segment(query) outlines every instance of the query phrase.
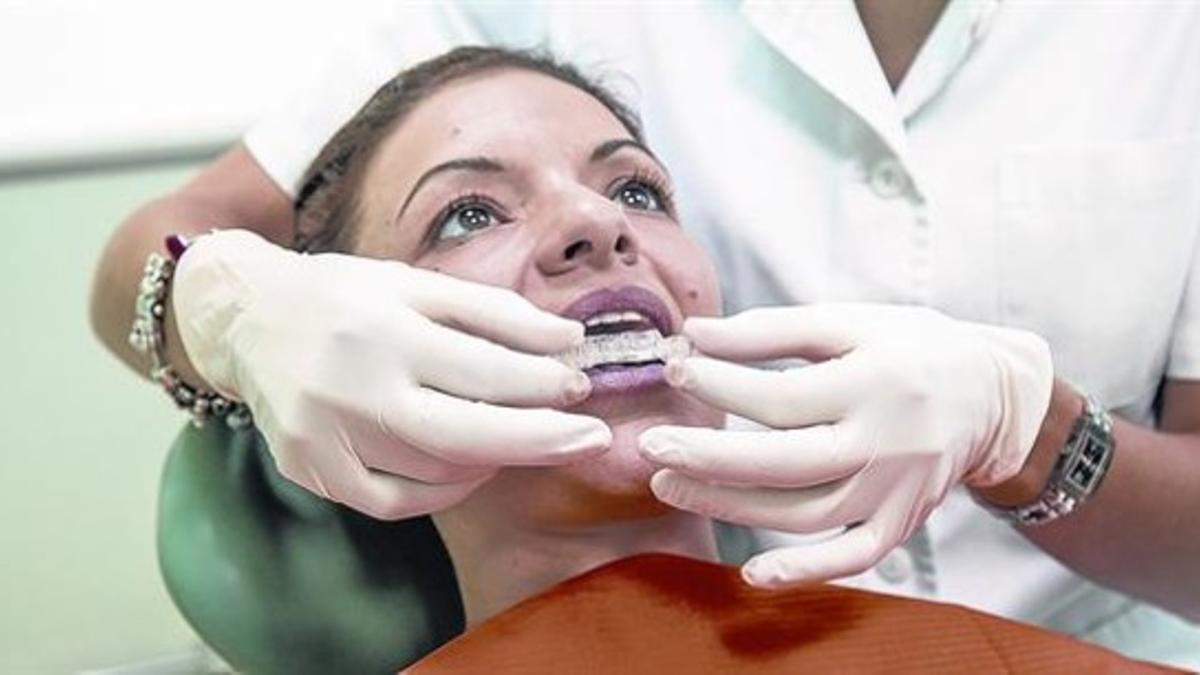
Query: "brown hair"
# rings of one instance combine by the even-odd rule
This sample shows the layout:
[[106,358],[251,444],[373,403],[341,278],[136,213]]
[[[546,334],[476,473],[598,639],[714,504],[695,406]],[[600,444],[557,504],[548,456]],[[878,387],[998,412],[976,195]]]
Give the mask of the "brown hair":
[[303,174],[294,202],[294,249],[312,252],[335,251],[347,252],[353,249],[365,169],[382,141],[419,103],[447,84],[459,79],[493,69],[516,68],[542,73],[574,86],[589,94],[609,109],[637,141],[644,142],[640,120],[635,113],[602,85],[586,76],[575,67],[560,61],[545,52],[473,46],[460,47],[406,69],[384,84],[328,142]]

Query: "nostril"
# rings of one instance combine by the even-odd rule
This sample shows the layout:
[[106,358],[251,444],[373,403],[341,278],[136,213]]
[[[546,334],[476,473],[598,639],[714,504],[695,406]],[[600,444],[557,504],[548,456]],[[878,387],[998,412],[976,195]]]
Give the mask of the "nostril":
[[625,236],[621,234],[618,238],[614,247],[615,251],[620,254],[627,253],[631,248],[629,239]]
[[585,255],[591,252],[592,248],[592,244],[589,241],[583,240],[571,244],[565,248],[563,255],[565,260],[570,260],[580,255]]

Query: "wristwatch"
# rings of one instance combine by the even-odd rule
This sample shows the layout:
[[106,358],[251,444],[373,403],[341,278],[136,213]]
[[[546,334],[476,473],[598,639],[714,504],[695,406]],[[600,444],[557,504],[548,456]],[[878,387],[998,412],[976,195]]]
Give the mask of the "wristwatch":
[[1046,486],[1037,500],[1027,505],[1006,508],[988,507],[997,515],[1017,525],[1040,525],[1071,513],[1098,489],[1112,462],[1116,450],[1112,418],[1090,397],[1086,397],[1083,411],[1076,420],[1066,443],[1062,449]]

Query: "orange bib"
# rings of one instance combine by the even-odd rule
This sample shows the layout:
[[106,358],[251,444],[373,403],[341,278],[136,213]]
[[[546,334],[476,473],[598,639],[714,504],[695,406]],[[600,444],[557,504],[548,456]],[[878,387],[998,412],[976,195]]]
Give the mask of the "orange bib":
[[652,674],[683,673],[929,673],[934,672],[1011,673],[1015,672],[1110,673],[1175,672],[1168,668],[1130,660],[1109,651],[1062,635],[956,606],[901,598],[826,585],[774,592],[755,589],[742,582],[737,568],[654,553],[621,560],[569,580],[515,606],[440,648],[407,670],[414,675],[476,673],[500,674],[555,673],[574,675],[589,673]]

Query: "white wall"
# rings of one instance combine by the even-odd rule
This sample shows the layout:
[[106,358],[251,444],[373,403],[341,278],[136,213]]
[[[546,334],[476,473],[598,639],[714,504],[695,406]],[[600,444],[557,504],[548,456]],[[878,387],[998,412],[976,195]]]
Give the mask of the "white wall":
[[392,4],[391,0],[340,0],[336,3],[313,0],[207,0],[200,2],[165,0],[0,0],[0,173],[12,173],[13,167],[59,165],[74,158],[161,152],[164,147],[202,146],[233,141],[252,120],[297,87],[304,77],[340,45],[352,39]]

